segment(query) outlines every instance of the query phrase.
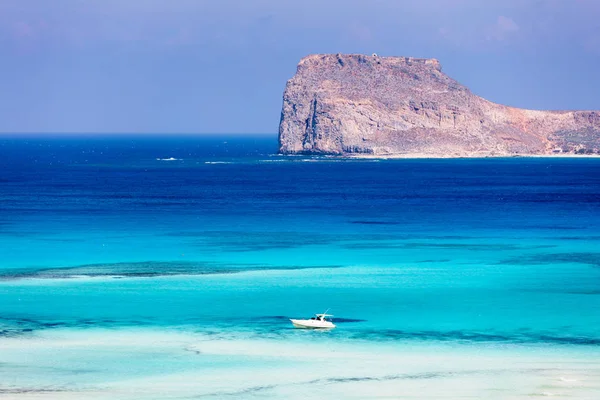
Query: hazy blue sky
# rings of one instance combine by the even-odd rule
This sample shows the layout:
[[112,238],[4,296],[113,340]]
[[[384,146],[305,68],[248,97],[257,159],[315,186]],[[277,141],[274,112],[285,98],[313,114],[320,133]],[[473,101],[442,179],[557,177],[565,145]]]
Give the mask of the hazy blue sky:
[[277,132],[284,83],[293,75],[299,58],[311,53],[360,53],[439,58],[445,71],[478,94],[499,103],[538,109],[600,109],[600,0],[583,0],[236,0],[0,0],[0,132]]

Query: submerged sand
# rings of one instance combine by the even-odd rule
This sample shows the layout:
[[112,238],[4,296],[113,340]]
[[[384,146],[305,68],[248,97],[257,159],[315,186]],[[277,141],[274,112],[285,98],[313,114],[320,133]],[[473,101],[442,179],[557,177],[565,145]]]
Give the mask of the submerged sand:
[[337,342],[325,332],[300,332],[292,338],[236,332],[193,332],[170,329],[135,329],[54,330],[21,337],[0,339],[1,372],[0,393],[5,399],[113,399],[268,398],[305,399],[307,395],[316,398],[379,398],[460,399],[464,398],[515,399],[538,397],[593,399],[600,397],[600,349],[592,346],[574,346],[462,344],[403,342],[376,343],[358,340]]

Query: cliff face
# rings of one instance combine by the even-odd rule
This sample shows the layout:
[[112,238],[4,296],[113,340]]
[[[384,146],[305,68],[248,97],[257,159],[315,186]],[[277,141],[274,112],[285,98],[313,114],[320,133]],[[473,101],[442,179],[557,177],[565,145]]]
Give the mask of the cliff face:
[[539,155],[561,153],[600,153],[600,111],[538,111],[513,108],[493,103],[473,94],[465,87],[444,74],[438,60],[339,54],[335,55],[312,55],[301,60],[296,74],[286,85],[279,134],[280,152],[287,154],[355,154],[446,157],[479,156]]

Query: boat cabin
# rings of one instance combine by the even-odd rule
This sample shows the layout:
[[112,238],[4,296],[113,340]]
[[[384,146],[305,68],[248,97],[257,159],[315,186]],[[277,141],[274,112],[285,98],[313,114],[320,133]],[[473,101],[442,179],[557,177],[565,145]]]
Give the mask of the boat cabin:
[[333,317],[333,315],[327,314],[315,314],[315,317],[312,317],[311,320],[326,321],[330,321],[331,317]]

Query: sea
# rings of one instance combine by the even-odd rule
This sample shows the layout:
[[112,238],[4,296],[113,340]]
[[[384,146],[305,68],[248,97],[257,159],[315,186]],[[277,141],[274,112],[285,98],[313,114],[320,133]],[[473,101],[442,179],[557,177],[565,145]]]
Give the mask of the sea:
[[[347,159],[323,156],[278,156],[276,135],[28,135],[0,135],[0,398],[5,399],[372,399],[527,399],[531,398],[600,399],[600,158],[387,159]],[[289,320],[325,312],[332,314],[336,329],[323,331],[295,329]]]

